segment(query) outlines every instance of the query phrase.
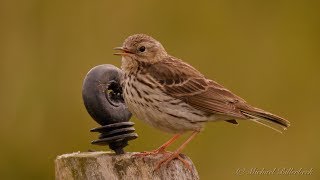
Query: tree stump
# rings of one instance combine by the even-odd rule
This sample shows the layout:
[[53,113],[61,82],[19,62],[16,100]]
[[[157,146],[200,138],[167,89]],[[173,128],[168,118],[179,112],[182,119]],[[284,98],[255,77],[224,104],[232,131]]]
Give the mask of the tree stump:
[[184,155],[181,156],[191,165],[192,172],[184,166],[184,165],[180,160],[176,159],[172,161],[166,166],[162,165],[160,169],[154,171],[157,164],[165,155],[164,154],[152,155],[142,157],[136,156],[132,156],[137,153],[126,153],[122,155],[115,155],[114,153],[101,151],[97,152],[79,152],[61,155],[56,158],[55,163],[55,175],[57,180],[88,180],[86,179],[95,180],[99,179],[99,180],[138,179],[191,179],[199,179],[197,171],[190,158]]

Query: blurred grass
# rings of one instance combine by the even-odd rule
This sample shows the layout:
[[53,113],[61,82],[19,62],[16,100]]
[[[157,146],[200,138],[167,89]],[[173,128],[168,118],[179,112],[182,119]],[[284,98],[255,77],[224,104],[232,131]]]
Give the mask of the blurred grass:
[[[184,152],[192,158],[197,167],[202,179],[246,179],[250,178],[267,179],[319,179],[320,146],[317,139],[320,135],[318,129],[320,122],[318,117],[320,96],[319,70],[320,66],[319,55],[320,41],[319,2],[315,1],[203,1],[199,2],[159,1],[96,1],[2,0],[0,4],[0,99],[0,139],[2,143],[0,158],[0,169],[1,179],[54,179],[53,161],[56,155],[80,150],[103,149],[89,144],[96,136],[89,133],[89,129],[97,126],[88,115],[82,103],[81,94],[82,81],[89,69],[98,64],[110,63],[119,66],[120,60],[112,55],[112,48],[120,45],[127,36],[136,33],[147,33],[160,40],[171,54],[181,58],[193,65],[208,77],[216,80],[254,105],[283,116],[290,120],[292,125],[284,135],[279,134],[250,122],[241,122],[238,127],[225,123],[209,123],[204,132],[188,145]],[[170,136],[151,128],[134,118],[139,139],[131,142],[127,150],[134,151],[141,151],[155,148],[168,139]],[[235,176],[235,170],[242,167],[275,168],[273,167],[314,168],[313,176]]]

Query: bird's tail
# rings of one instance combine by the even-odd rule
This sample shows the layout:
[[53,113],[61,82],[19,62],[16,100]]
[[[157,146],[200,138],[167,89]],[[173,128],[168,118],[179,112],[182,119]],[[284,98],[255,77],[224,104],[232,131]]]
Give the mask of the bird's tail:
[[252,107],[248,107],[241,109],[241,112],[251,120],[255,122],[270,128],[281,133],[283,132],[277,128],[281,127],[284,131],[285,130],[290,126],[290,122],[287,120],[283,118],[268,112],[258,108]]

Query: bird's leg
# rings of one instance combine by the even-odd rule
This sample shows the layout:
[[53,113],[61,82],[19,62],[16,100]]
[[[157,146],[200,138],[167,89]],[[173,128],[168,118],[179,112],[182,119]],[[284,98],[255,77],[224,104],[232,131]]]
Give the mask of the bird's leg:
[[169,140],[162,145],[158,148],[154,150],[149,152],[145,151],[137,154],[134,155],[136,156],[145,156],[153,154],[164,153],[166,153],[166,150],[165,149],[169,146],[181,136],[181,134],[177,134],[175,135]]
[[156,170],[160,168],[162,164],[166,164],[168,163],[172,160],[176,158],[177,158],[182,161],[185,166],[191,171],[191,167],[190,166],[180,155],[180,153],[185,147],[199,132],[200,131],[194,131],[188,139],[173,153],[169,156],[165,158],[161,161],[160,161],[155,169]]
[[158,148],[152,152],[160,152],[158,153],[162,152],[166,152],[165,149],[169,146],[181,136],[181,134],[177,134],[175,135],[170,139]]

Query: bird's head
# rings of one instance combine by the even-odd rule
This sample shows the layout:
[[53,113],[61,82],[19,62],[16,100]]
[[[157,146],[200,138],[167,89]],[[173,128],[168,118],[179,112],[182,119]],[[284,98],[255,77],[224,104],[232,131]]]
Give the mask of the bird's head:
[[150,63],[154,63],[160,61],[166,57],[167,53],[164,48],[161,44],[160,42],[149,36],[144,34],[134,34],[136,35],[129,36],[124,42],[122,46],[123,47],[117,47],[113,49],[118,50],[121,52],[115,53],[113,54],[122,56],[122,66],[133,66],[139,62]]

